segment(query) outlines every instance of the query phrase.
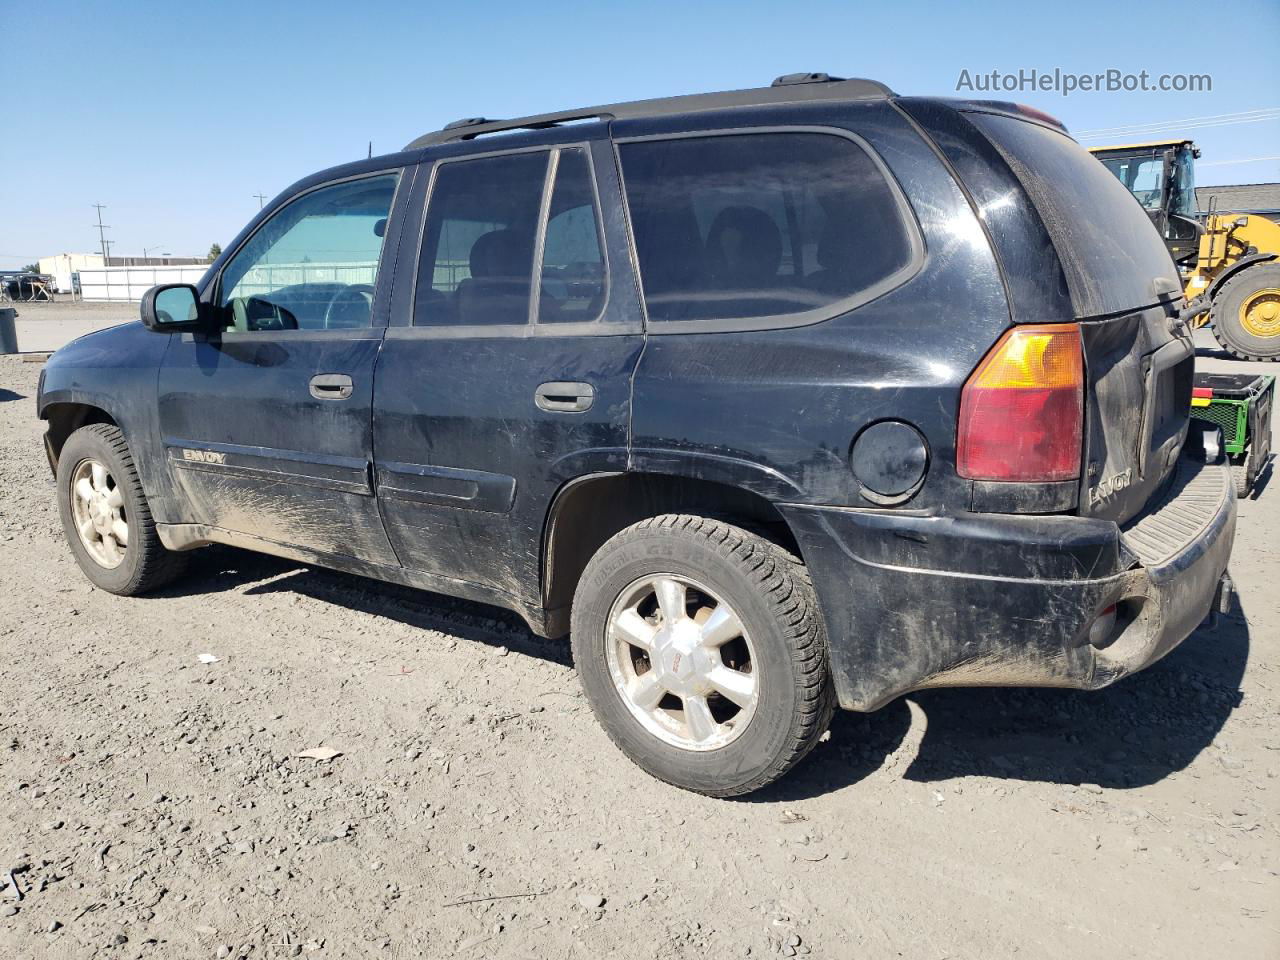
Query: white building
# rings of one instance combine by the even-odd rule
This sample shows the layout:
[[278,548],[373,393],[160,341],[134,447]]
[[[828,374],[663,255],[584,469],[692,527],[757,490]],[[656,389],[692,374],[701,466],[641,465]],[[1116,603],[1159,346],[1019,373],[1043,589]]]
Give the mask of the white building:
[[106,264],[102,255],[96,254],[63,253],[53,256],[41,258],[38,263],[40,273],[55,277],[55,290],[59,293],[72,293],[72,274],[88,268],[101,268]]

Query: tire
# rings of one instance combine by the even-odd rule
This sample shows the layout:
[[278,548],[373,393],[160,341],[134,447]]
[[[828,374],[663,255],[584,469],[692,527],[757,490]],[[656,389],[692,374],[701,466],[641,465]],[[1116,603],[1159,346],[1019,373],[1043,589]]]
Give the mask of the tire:
[[1211,312],[1214,334],[1222,348],[1239,360],[1280,361],[1280,263],[1270,262],[1247,267],[1224,284],[1214,296]]
[[[809,752],[829,726],[836,699],[828,668],[826,628],[804,564],[781,547],[729,523],[698,516],[666,515],[643,520],[612,537],[590,560],[574,594],[571,626],[573,655],[584,692],[599,722],[620,750],[649,774],[676,786],[713,797],[732,797],[758,790],[787,773]],[[744,683],[753,687],[747,707],[715,692],[697,694],[710,709],[695,712],[687,699],[664,693],[657,707],[646,713],[625,693],[627,681],[640,686],[649,675],[675,683],[681,659],[670,638],[685,630],[685,636],[710,636],[714,615],[722,624],[735,615],[740,632],[720,628],[719,635],[736,637],[709,651],[704,645],[687,654],[686,670],[692,669],[692,683],[701,683],[698,664],[715,663],[708,669],[722,680],[721,666],[734,665],[734,686]],[[656,586],[650,599],[645,591],[669,579],[683,581],[685,618],[677,631],[661,608]],[[626,635],[652,630],[653,656],[618,640],[618,625],[626,616],[649,609],[658,604],[643,622],[631,618]],[[712,736],[697,741],[696,713],[717,720]],[[729,612],[721,619],[719,605],[727,603]]]
[[[160,542],[136,469],[121,431],[112,424],[97,423],[80,428],[67,439],[58,458],[57,481],[59,511],[65,535],[77,562],[90,581],[107,592],[127,596],[143,594],[170,582],[186,570],[187,555],[166,550]],[[95,463],[105,470],[103,489],[110,491],[100,501],[104,510],[115,509],[115,516],[126,524],[125,546],[120,550],[116,531],[110,535],[118,549],[110,550],[104,533],[109,519],[98,510],[98,475],[92,470]],[[103,520],[103,528],[86,538],[79,530],[86,513]],[[75,490],[80,481],[87,481],[95,496],[88,501]],[[101,548],[91,545],[96,539],[101,541]]]
[[1252,483],[1250,472],[1252,468],[1251,455],[1250,451],[1237,463],[1233,463],[1231,467],[1237,498],[1246,498],[1250,491]]

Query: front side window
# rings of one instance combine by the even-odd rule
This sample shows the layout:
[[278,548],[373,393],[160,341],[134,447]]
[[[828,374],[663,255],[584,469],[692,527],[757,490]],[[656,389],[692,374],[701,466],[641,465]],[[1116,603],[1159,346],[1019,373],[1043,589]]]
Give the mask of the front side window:
[[1174,162],[1174,192],[1171,212],[1187,217],[1195,217],[1198,211],[1195,187],[1194,164],[1194,156],[1189,146],[1183,145],[1177,153]]
[[227,312],[226,330],[246,331],[370,327],[372,302],[386,226],[398,180],[396,173],[345,182],[312,190],[286,205],[269,219],[230,260],[221,276],[219,303]]
[[821,133],[785,132],[693,137],[623,143],[619,150],[648,316],[655,321],[733,320],[768,317],[816,320],[842,302],[852,303],[910,267],[914,249],[896,197],[884,174],[866,152],[848,138]]

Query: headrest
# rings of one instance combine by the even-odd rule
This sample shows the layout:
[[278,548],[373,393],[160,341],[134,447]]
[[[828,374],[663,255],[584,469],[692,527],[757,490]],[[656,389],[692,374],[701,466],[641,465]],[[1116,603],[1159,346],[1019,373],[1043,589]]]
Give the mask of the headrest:
[[759,208],[743,205],[725,207],[713,220],[707,239],[707,255],[713,275],[722,282],[751,287],[776,276],[782,260],[782,240],[780,231],[773,218]]
[[526,277],[532,274],[532,245],[521,232],[511,229],[502,229],[482,235],[474,242],[469,257],[471,276],[479,278],[514,277]]

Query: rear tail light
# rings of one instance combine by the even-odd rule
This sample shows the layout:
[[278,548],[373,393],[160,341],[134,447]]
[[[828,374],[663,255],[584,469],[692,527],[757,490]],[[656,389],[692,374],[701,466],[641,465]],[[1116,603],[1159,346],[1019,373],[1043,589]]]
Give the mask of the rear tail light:
[[957,445],[957,470],[967,479],[1024,482],[1066,481],[1080,476],[1083,423],[1084,372],[1079,327],[1073,324],[1019,326],[1007,332],[977,367],[962,390]]

